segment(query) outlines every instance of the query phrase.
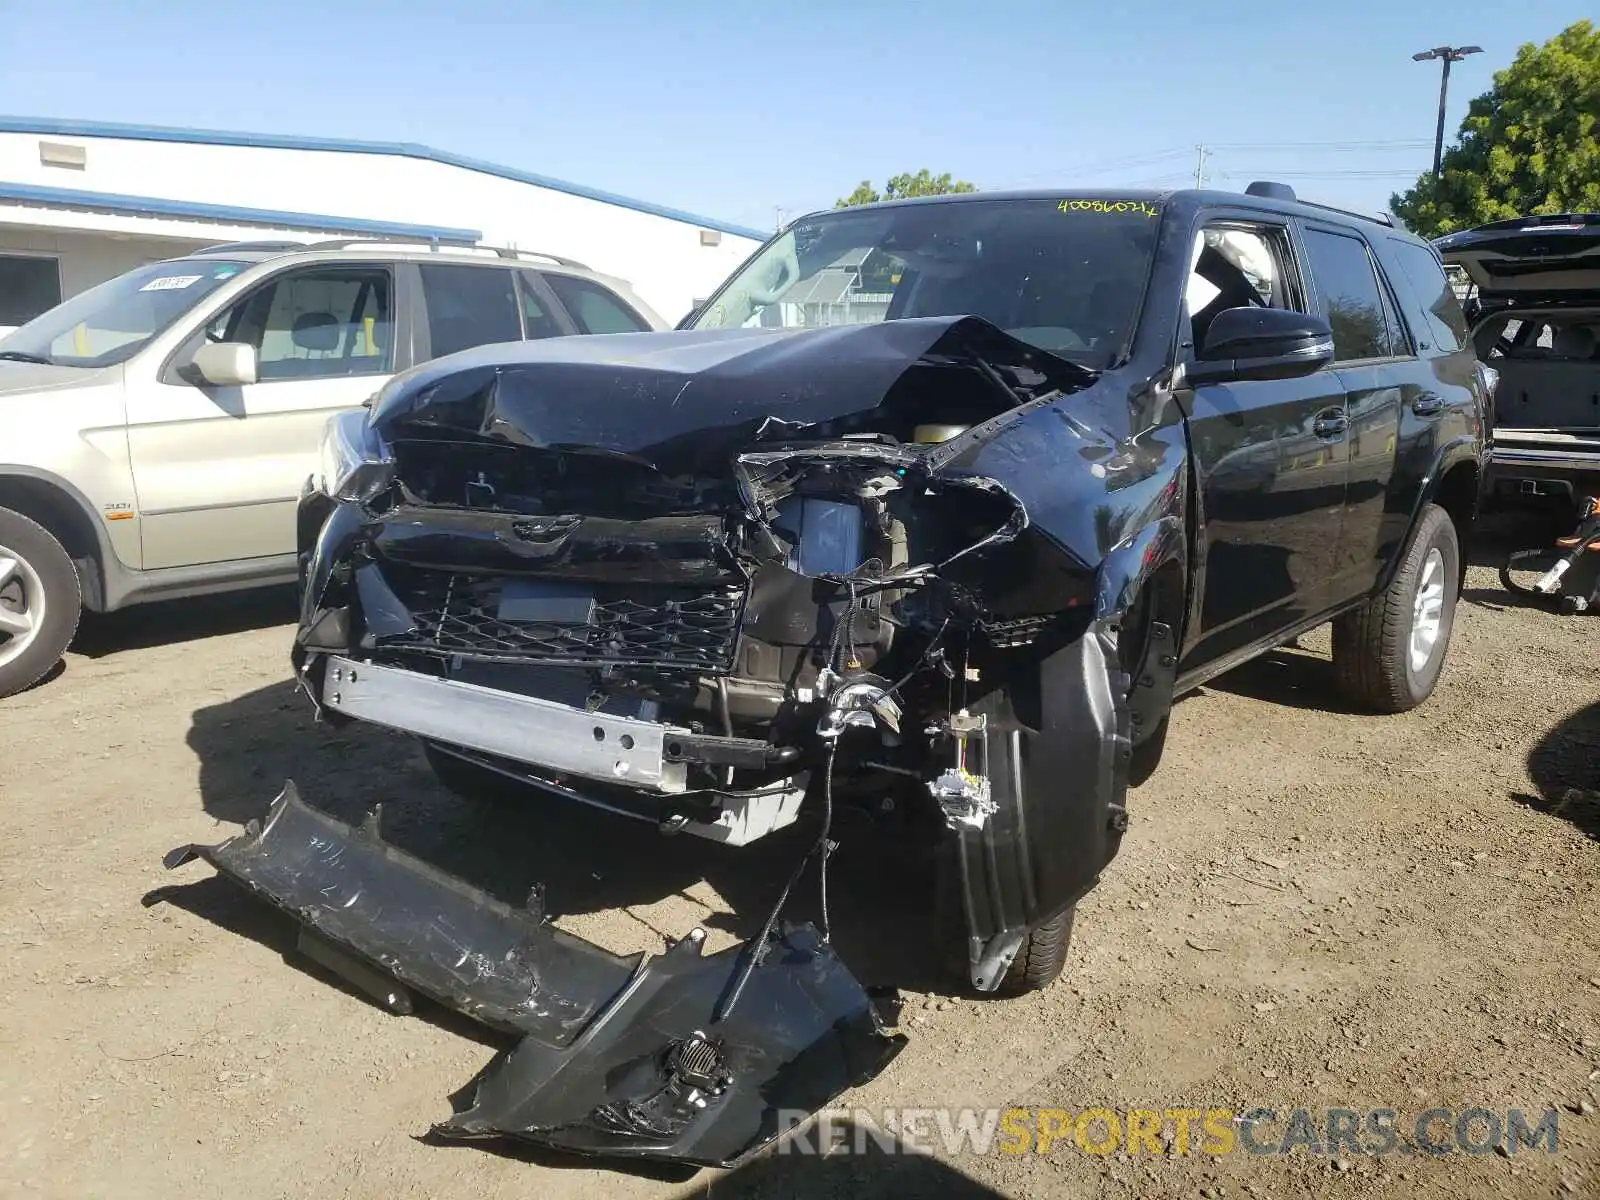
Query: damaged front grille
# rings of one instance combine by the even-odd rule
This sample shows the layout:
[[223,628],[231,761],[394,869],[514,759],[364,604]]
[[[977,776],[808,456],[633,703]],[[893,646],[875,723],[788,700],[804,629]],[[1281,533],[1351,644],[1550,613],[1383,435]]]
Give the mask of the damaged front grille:
[[744,590],[735,588],[707,591],[676,588],[602,587],[579,592],[566,588],[555,603],[543,607],[516,604],[515,590],[531,585],[509,580],[481,580],[457,574],[420,574],[395,589],[412,614],[414,628],[408,633],[378,638],[378,647],[489,661],[566,666],[591,664],[724,671],[732,667],[744,600]]

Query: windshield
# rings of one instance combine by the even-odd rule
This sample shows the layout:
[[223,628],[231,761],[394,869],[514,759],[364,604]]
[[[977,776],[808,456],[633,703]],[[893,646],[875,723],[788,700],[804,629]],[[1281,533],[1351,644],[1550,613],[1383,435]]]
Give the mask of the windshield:
[[43,313],[0,340],[0,358],[8,354],[65,366],[100,367],[125,361],[207,295],[252,264],[212,259],[171,260],[140,267],[88,290]]
[[771,242],[716,294],[688,326],[697,329],[732,327],[807,328],[929,316],[975,315],[1024,341],[1097,370],[1111,366],[1125,351],[1152,262],[1161,210],[1152,202],[1081,198],[931,203],[876,210],[840,210],[804,218]]

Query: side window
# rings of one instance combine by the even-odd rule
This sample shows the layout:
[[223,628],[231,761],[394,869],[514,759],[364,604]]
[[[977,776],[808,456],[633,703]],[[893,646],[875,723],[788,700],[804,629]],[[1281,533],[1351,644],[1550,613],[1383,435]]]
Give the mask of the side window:
[[1393,353],[1385,320],[1383,299],[1366,244],[1357,237],[1311,229],[1305,233],[1310,268],[1322,301],[1324,315],[1333,329],[1336,362],[1388,357]]
[[519,295],[525,339],[538,339],[560,336],[564,331],[553,314],[533,274],[525,271],[518,274],[517,290]]
[[382,267],[322,267],[284,273],[214,318],[204,331],[208,340],[242,342],[257,349],[259,381],[264,382],[381,374],[392,370],[392,289],[390,272]]
[[1379,278],[1379,292],[1391,356],[1412,356],[1414,352],[1410,335],[1398,312],[1395,302],[1392,285],[1384,274],[1383,269],[1374,258],[1373,263]]
[[1468,342],[1468,326],[1455,290],[1439,260],[1428,247],[1391,239],[1391,251],[1419,300],[1424,304],[1429,328],[1434,344],[1440,351],[1448,353],[1460,350]]
[[590,334],[641,332],[649,330],[648,324],[611,291],[588,279],[547,272],[543,277],[566,308],[581,331]]
[[1240,307],[1270,307],[1305,311],[1303,294],[1295,278],[1287,231],[1278,227],[1228,223],[1207,226],[1195,239],[1185,297],[1194,346],[1201,347],[1214,316],[1226,309]]
[[439,357],[484,344],[522,340],[520,305],[513,271],[504,268],[441,264],[421,265],[420,272],[433,357]]

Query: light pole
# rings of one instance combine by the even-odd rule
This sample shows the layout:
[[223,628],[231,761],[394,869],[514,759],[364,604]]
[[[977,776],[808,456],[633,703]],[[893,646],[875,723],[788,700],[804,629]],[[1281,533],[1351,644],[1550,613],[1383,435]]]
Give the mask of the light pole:
[[1412,55],[1414,61],[1442,60],[1442,74],[1436,133],[1433,168],[1435,178],[1440,174],[1442,155],[1442,145],[1444,136],[1447,92],[1452,63],[1462,61],[1466,56],[1482,52],[1482,48],[1477,46],[1463,46],[1459,47],[1441,46]]

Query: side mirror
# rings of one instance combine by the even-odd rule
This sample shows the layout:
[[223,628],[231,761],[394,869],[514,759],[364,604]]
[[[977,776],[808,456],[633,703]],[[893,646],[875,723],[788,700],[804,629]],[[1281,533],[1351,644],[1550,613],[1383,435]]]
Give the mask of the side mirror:
[[1294,378],[1310,375],[1332,364],[1334,357],[1333,333],[1328,323],[1321,318],[1284,309],[1242,307],[1223,310],[1212,319],[1202,346],[1197,348],[1197,361],[1188,366],[1185,377],[1191,385]]
[[207,342],[196,351],[191,361],[191,366],[204,382],[213,386],[228,387],[244,386],[256,383],[258,376],[257,354],[254,347],[244,343],[220,342]]

